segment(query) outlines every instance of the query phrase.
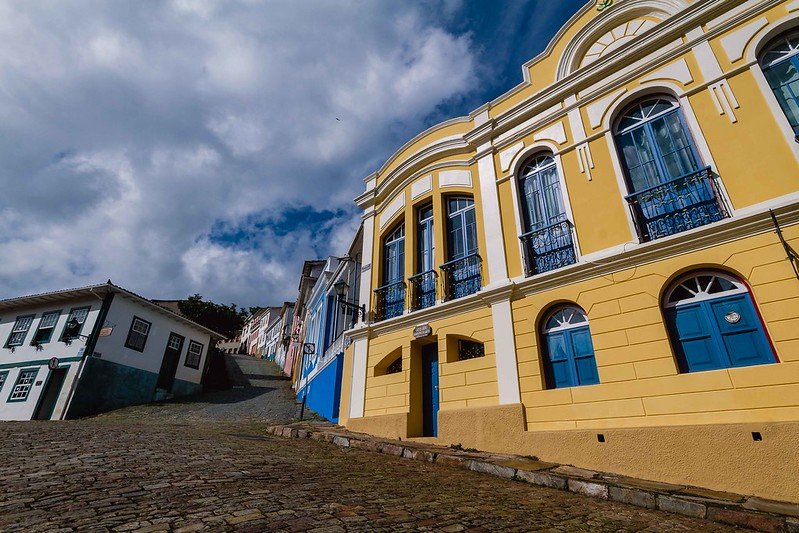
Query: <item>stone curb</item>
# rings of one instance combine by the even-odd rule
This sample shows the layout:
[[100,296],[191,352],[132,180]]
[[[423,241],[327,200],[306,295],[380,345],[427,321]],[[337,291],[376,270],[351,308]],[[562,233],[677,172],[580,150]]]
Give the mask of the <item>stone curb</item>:
[[[562,465],[541,463],[520,457],[478,452],[461,452],[438,446],[379,440],[368,435],[352,434],[335,426],[318,424],[301,426],[267,426],[266,433],[280,437],[310,439],[329,442],[343,448],[352,448],[449,466],[583,495],[687,516],[765,532],[799,533],[799,504],[774,501],[699,488],[628,478]],[[535,463],[535,468],[527,469],[508,465],[514,461],[520,464],[526,462]]]

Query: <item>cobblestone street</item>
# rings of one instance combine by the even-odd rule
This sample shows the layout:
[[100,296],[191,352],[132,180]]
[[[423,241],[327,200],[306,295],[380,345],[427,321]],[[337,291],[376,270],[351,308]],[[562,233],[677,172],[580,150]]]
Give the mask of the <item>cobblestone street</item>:
[[501,479],[464,470],[347,448],[313,440],[284,439],[264,434],[263,421],[269,413],[289,412],[294,404],[258,411],[262,416],[250,417],[233,406],[289,398],[287,381],[275,379],[269,387],[237,389],[187,402],[138,407],[87,420],[64,422],[16,422],[4,424],[0,445],[3,461],[0,470],[0,530],[7,531],[73,530],[154,531],[240,530],[245,531],[391,531],[401,529],[435,531],[515,531],[538,530],[565,531],[729,531],[721,525]]

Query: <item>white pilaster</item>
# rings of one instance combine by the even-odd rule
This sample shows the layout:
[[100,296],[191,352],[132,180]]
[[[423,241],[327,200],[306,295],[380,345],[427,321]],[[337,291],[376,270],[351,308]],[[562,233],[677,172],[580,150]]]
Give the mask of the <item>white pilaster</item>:
[[371,305],[372,283],[373,253],[375,217],[374,212],[372,208],[371,212],[367,212],[363,220],[363,242],[360,279],[359,303],[366,306],[366,316],[370,316]]
[[520,391],[514,332],[510,300],[505,299],[491,304],[497,374],[498,379],[499,401],[500,405],[520,403]]
[[487,263],[488,273],[491,286],[507,282],[508,278],[506,257],[504,247],[504,238],[502,230],[495,170],[492,151],[486,150],[483,156],[478,159],[478,170],[482,203],[483,221],[482,221],[486,239],[486,247],[484,259]]
[[354,340],[353,345],[353,363],[350,395],[349,418],[359,418],[364,416],[367,361],[367,357],[368,337],[362,337]]

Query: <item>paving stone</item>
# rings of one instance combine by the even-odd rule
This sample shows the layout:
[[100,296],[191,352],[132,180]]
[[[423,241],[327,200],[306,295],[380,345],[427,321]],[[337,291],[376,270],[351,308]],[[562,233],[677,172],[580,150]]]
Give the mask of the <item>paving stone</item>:
[[555,473],[560,474],[571,477],[576,477],[588,479],[593,479],[599,476],[598,472],[581,468],[574,467],[572,466],[564,465],[553,469],[552,471]]
[[749,497],[743,505],[744,508],[786,516],[799,517],[799,504],[797,504],[768,500],[756,497]]
[[696,487],[687,487],[679,491],[678,493],[710,500],[735,503],[739,503],[744,501],[744,497],[742,495]]
[[707,518],[716,521],[728,524],[764,532],[775,533],[782,531],[785,520],[783,519],[751,512],[715,507],[709,507],[707,511]]
[[607,499],[608,497],[608,486],[604,484],[580,480],[574,479],[568,479],[567,487],[569,491],[593,497]]
[[391,455],[402,456],[404,447],[392,444],[384,444],[381,448],[381,453]]
[[705,505],[697,502],[661,495],[657,497],[657,505],[659,509],[668,512],[676,513],[697,518],[705,518],[707,509]]
[[[151,406],[139,406],[80,421],[52,422],[5,422],[0,433],[0,487],[0,530],[7,532],[90,530],[95,531],[135,530],[145,528],[190,533],[194,531],[440,531],[447,527],[464,531],[575,531],[720,532],[733,530],[730,526],[657,511],[545,487],[567,488],[565,478],[547,470],[516,471],[517,478],[536,481],[544,487],[512,481],[467,470],[472,461],[499,461],[498,467],[514,470],[505,455],[446,452],[430,464],[436,449],[420,444],[382,443],[367,436],[351,436],[332,425],[315,421],[292,425],[296,404],[288,381],[275,378],[266,388],[235,390]],[[351,440],[347,454],[320,441],[333,440],[331,433]],[[309,431],[311,438],[277,438],[287,431]],[[579,478],[578,483],[601,485],[595,480]],[[370,453],[384,446],[388,453]],[[362,450],[359,442],[370,442]]]
[[523,470],[518,470],[516,474],[518,478],[530,483],[541,486],[563,490],[567,490],[567,479],[563,477],[558,476],[543,472],[531,472]]
[[614,486],[610,486],[608,490],[608,497],[613,500],[650,509],[656,508],[656,498],[652,493],[644,491]]
[[785,529],[787,533],[799,533],[799,519],[789,518],[785,521]]
[[480,461],[476,461],[472,460],[470,464],[469,468],[474,471],[497,476],[507,479],[513,479],[516,473],[516,469]]

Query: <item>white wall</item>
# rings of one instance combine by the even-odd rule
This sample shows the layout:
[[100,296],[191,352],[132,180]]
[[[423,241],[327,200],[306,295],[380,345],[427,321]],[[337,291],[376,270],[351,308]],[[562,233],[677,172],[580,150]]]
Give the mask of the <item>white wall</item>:
[[[102,303],[96,296],[84,299],[59,302],[42,306],[20,308],[2,312],[0,319],[0,373],[9,372],[0,391],[0,420],[30,420],[33,416],[50,372],[47,365],[50,358],[55,357],[59,359],[61,368],[69,368],[53,413],[52,418],[57,420],[61,417],[79,366],[79,360],[85,347],[86,338],[74,339],[69,346],[59,341],[71,309],[79,307],[90,307],[89,313],[81,331],[81,335],[89,335],[93,328]],[[50,341],[42,345],[40,350],[30,344],[38,328],[43,313],[60,310],[61,312]],[[7,402],[20,371],[29,368],[38,370],[32,387],[26,400],[19,402]],[[13,352],[5,347],[17,316],[35,315],[22,345],[15,347]]]
[[[116,294],[108,313],[104,326],[114,328],[111,336],[99,338],[95,350],[101,359],[158,374],[160,369],[170,332],[186,337],[184,343],[175,378],[179,380],[200,383],[210,344],[210,335],[166,314],[135,301],[121,294]],[[133,320],[134,315],[151,323],[143,353],[124,346]],[[190,340],[203,344],[203,351],[198,370],[184,366]]]

